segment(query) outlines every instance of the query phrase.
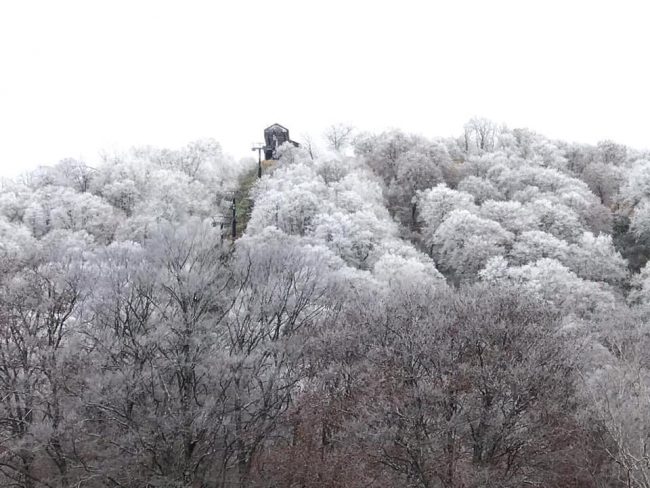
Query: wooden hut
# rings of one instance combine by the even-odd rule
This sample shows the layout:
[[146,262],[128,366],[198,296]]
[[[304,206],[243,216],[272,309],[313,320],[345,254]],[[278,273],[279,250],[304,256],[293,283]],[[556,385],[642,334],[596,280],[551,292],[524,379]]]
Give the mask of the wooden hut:
[[290,139],[289,130],[285,127],[279,124],[275,123],[264,130],[265,145],[264,149],[265,159],[268,160],[277,159],[277,150],[283,143],[290,143],[296,147],[300,147],[298,143]]

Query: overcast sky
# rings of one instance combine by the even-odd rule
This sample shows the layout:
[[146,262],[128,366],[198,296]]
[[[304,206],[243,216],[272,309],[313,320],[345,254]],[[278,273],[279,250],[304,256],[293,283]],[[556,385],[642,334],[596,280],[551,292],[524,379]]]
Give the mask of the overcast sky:
[[513,127],[525,126],[552,137],[594,143],[607,137],[639,148],[650,148],[650,51],[649,2],[600,1],[377,1],[334,0],[312,1],[168,1],[22,0],[0,2],[0,174],[11,174],[41,164],[52,164],[65,157],[82,158],[92,163],[100,150],[110,151],[143,144],[172,148],[202,137],[215,137],[233,157],[251,156],[250,143],[262,139],[262,128],[276,121],[288,127],[294,140],[304,133],[320,134],[326,125],[342,121],[370,131],[395,127],[429,136],[458,135],[464,122],[472,116],[484,116]]

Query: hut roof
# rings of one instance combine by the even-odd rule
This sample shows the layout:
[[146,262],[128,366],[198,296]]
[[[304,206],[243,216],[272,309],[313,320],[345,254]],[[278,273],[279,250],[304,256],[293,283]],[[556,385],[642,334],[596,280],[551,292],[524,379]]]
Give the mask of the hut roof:
[[275,123],[268,127],[264,130],[265,132],[270,131],[280,130],[284,132],[288,132],[288,129],[281,125],[277,123]]

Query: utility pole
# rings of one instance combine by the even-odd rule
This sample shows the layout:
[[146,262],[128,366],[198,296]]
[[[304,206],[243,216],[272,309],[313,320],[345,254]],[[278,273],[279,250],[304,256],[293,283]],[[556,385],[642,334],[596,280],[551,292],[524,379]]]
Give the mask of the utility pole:
[[236,228],[237,224],[236,215],[236,201],[234,196],[233,195],[232,206],[232,239],[235,240],[236,238],[237,230]]
[[264,144],[260,143],[254,143],[252,146],[252,151],[258,151],[258,179],[262,177],[261,153],[264,149],[265,148]]

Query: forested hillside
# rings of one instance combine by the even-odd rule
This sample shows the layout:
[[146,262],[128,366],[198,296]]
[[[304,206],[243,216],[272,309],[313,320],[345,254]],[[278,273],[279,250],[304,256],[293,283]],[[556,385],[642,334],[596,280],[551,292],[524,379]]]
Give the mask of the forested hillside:
[[[459,137],[434,139],[395,131],[380,134],[329,132],[330,150],[319,150],[310,140],[300,148],[284,145],[281,156],[252,187],[252,166],[225,157],[216,141],[198,141],[178,150],[142,148],[106,157],[98,168],[71,159],[0,184],[0,486],[39,487],[391,488],[550,487],[650,487],[650,196],[650,155],[606,140],[594,146],[554,141],[526,129],[510,129],[473,118]],[[229,239],[228,205],[234,195],[253,204],[236,240]]]

